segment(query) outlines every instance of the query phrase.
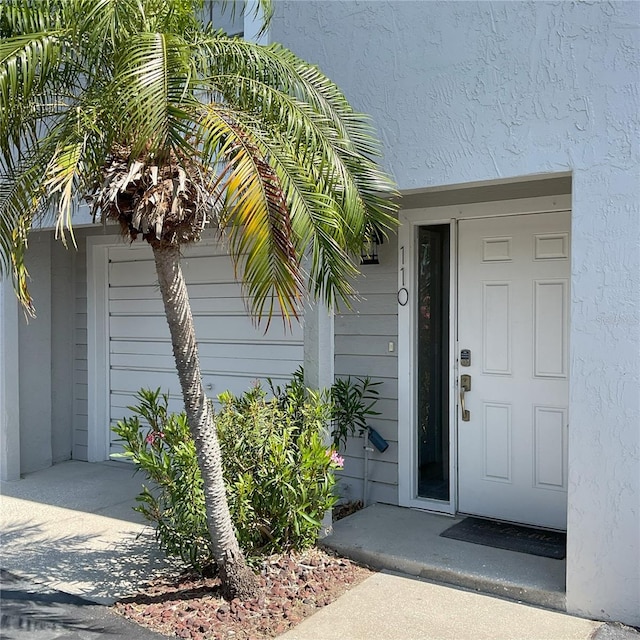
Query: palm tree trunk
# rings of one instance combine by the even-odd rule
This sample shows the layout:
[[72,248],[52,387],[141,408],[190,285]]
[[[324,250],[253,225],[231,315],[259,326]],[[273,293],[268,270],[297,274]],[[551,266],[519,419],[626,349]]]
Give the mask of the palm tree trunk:
[[186,285],[180,265],[180,246],[152,241],[152,245],[161,294],[170,331],[175,361],[183,395],[190,432],[194,440],[199,465],[202,475],[208,526],[215,558],[222,582],[222,587],[227,597],[246,599],[256,594],[258,587],[257,578],[247,566],[237,540],[230,516],[223,477],[222,456],[210,406],[203,388],[192,314]]

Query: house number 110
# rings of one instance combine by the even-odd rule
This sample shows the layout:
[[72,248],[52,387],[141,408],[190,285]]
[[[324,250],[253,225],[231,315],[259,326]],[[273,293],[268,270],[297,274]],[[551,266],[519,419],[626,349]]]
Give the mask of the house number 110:
[[405,286],[405,257],[404,246],[400,247],[401,262],[400,273],[401,287],[398,291],[397,296],[398,304],[401,306],[405,306],[408,302],[408,291]]

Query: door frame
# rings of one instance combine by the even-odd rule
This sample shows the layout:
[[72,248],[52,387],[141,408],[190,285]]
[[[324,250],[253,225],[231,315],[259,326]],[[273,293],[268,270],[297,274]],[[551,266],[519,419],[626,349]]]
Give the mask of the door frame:
[[89,463],[109,460],[110,434],[108,426],[110,420],[109,397],[110,388],[109,381],[109,329],[108,306],[108,254],[111,247],[122,245],[122,239],[116,235],[88,236],[86,241],[87,261],[87,368],[88,438],[87,455]]
[[[398,505],[451,515],[457,513],[457,460],[458,400],[457,387],[458,371],[457,352],[457,265],[458,261],[457,240],[457,221],[469,219],[571,211],[571,195],[557,195],[518,199],[402,210],[399,215],[398,248],[398,499]],[[417,258],[416,245],[418,226],[450,225],[450,291],[449,358],[449,460],[450,498],[449,502],[417,497],[417,488],[416,369],[416,303],[415,299]],[[569,369],[569,384],[572,375]]]

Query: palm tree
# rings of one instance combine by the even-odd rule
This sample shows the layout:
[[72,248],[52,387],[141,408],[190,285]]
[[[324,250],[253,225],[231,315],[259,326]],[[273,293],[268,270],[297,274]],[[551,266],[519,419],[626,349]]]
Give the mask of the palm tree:
[[[256,581],[237,544],[225,496],[219,445],[201,379],[192,315],[180,263],[181,247],[197,241],[208,224],[224,234],[252,311],[259,318],[281,312],[288,321],[297,316],[303,290],[331,305],[354,294],[348,281],[358,272],[353,260],[367,236],[393,225],[392,182],[373,162],[379,150],[366,119],[353,111],[338,88],[318,70],[279,45],[263,46],[230,36],[199,20],[205,0],[3,0],[0,6],[0,254],[2,273],[13,277],[18,297],[30,308],[24,257],[30,227],[54,211],[58,237],[73,240],[72,219],[81,197],[91,200],[98,217],[118,220],[125,238],[146,240],[152,248],[187,415],[203,476],[209,531],[224,588],[229,596],[247,597],[256,591]],[[271,0],[261,0],[262,9],[268,17]]]

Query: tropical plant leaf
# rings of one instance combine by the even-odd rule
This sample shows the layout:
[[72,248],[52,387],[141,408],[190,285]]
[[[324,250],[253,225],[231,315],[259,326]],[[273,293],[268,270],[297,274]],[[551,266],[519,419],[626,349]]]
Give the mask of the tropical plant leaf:
[[[193,179],[200,175],[201,187],[192,193],[209,193],[199,206],[208,206],[207,220],[227,234],[238,276],[244,283],[248,303],[258,318],[280,313],[289,318],[297,316],[305,287],[331,305],[351,300],[360,246],[370,233],[383,233],[394,226],[393,184],[374,162],[380,151],[369,119],[353,111],[340,89],[318,70],[278,44],[263,46],[230,36],[198,21],[203,0],[41,0],[7,0],[0,5],[0,147],[3,153],[0,211],[0,262],[5,272],[12,265],[10,238],[23,211],[26,230],[48,204],[57,208],[57,233],[64,238],[72,228],[73,212],[81,197],[97,198],[102,187],[111,189],[109,162],[115,161],[114,148],[126,149],[125,163],[161,167],[163,163],[176,163]],[[154,203],[151,193],[133,195],[131,186],[117,198],[133,197],[137,202]],[[264,0],[257,5],[267,22],[273,10],[271,0]],[[199,217],[194,233],[170,236],[195,241],[203,227]],[[156,221],[155,230],[165,239],[166,226]],[[45,171],[38,176],[32,163],[36,157]]]

